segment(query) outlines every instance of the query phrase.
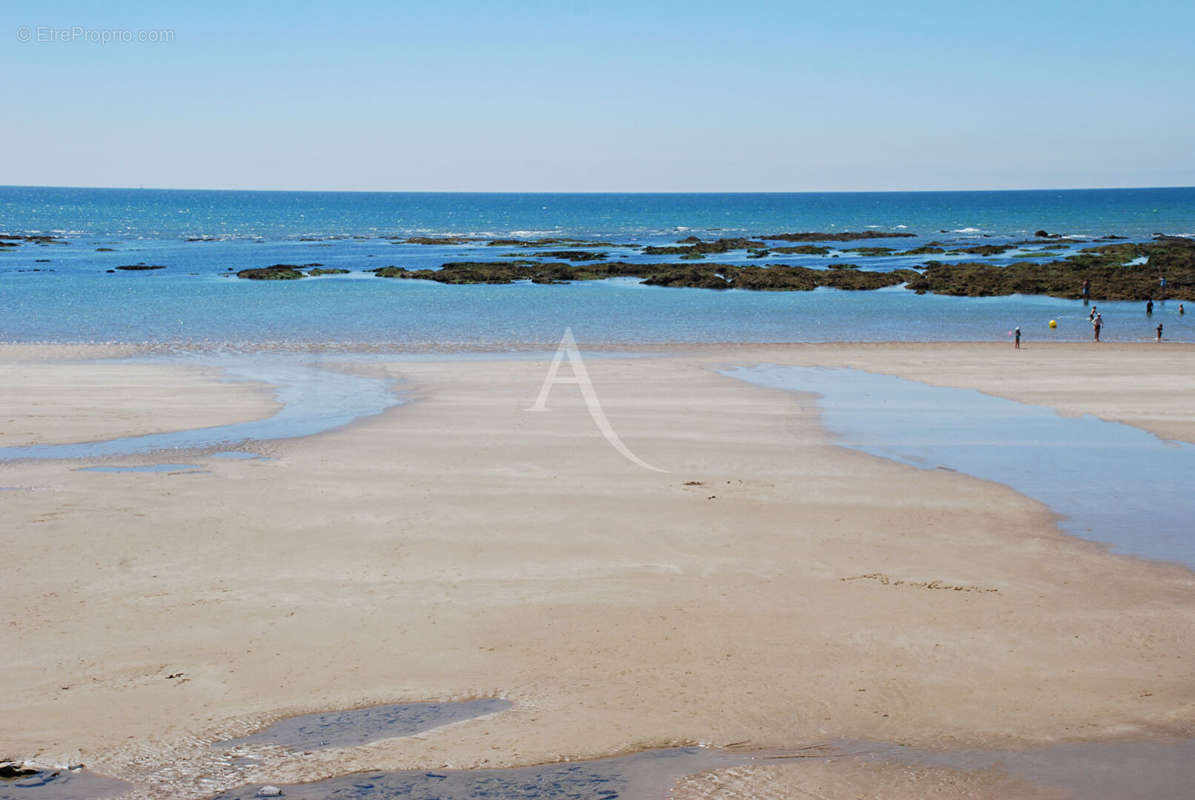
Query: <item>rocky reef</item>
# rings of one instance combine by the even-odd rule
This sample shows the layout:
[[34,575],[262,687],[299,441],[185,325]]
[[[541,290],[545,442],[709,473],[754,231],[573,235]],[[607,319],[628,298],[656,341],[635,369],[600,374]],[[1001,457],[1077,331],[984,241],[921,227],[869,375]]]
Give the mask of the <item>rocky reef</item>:
[[722,238],[712,241],[704,241],[691,236],[675,246],[647,246],[642,250],[645,255],[719,254],[737,250],[765,249],[766,245],[763,241],[741,238]]
[[637,245],[626,243],[622,244],[600,241],[590,241],[572,238],[548,237],[537,239],[500,238],[489,241],[487,246],[536,247],[544,247],[553,246],[574,248],[587,247],[633,247]]
[[586,250],[554,250],[531,253],[520,253],[515,255],[522,257],[544,258],[571,261],[595,261],[607,258],[607,252],[597,252]]
[[1065,259],[1045,263],[1024,261],[1005,266],[982,263],[943,264],[939,262],[929,262],[920,276],[910,281],[908,288],[918,292],[960,296],[989,296],[1015,294],[1035,294],[1074,299],[1082,298],[1083,281],[1089,281],[1091,300],[1132,300],[1163,299],[1160,286],[1161,277],[1167,278],[1166,298],[1195,298],[1195,240],[1178,237],[1158,237],[1154,242],[1109,244],[1087,248]]
[[402,243],[424,245],[442,245],[440,246],[467,244],[485,240],[483,238],[471,237],[450,236],[442,237],[429,237],[419,236],[417,237],[411,237],[404,240],[395,240],[395,243]]
[[941,243],[936,241],[932,241],[922,246],[897,253],[897,255],[904,256],[930,255],[939,254],[945,254],[947,251]]
[[832,270],[819,270],[802,267],[778,265],[763,267],[722,264],[635,264],[624,262],[610,262],[580,266],[565,263],[517,262],[449,262],[440,269],[409,269],[391,266],[372,270],[378,277],[429,280],[447,284],[508,284],[517,281],[550,284],[621,277],[638,277],[647,285],[691,288],[784,291],[806,291],[822,286],[854,290],[864,290],[902,284],[921,275],[911,269],[883,272],[859,270],[848,264]]
[[913,238],[917,234],[904,232],[865,231],[859,232],[846,231],[842,232],[810,232],[786,233],[763,236],[759,238],[773,241],[806,242],[851,241],[884,238]]
[[153,265],[140,262],[139,263],[130,265],[123,265],[115,267],[116,270],[129,271],[145,271],[165,269],[165,265]]
[[856,256],[867,257],[876,257],[893,255],[896,251],[894,248],[886,247],[870,246],[872,247],[862,247],[854,248],[844,251]]
[[41,245],[60,244],[69,244],[69,241],[48,235],[32,234],[0,234],[0,246],[5,247],[15,247],[25,243]]
[[[278,264],[267,267],[247,269],[236,272],[238,278],[253,280],[295,280],[304,278],[309,274],[316,274],[316,270],[324,265],[318,263],[311,263],[303,265]],[[335,274],[328,271],[320,271],[318,274]],[[311,269],[312,273],[303,273],[302,269]],[[349,270],[341,270],[340,273],[347,273]]]
[[[675,246],[647,247],[644,253],[679,255],[678,261],[651,264],[608,260],[609,253],[582,249],[536,249],[496,261],[451,261],[436,269],[389,266],[366,270],[381,278],[426,280],[446,284],[507,284],[526,281],[543,285],[614,278],[635,278],[651,286],[764,291],[808,291],[822,286],[846,290],[867,290],[903,285],[916,292],[963,296],[1034,294],[1079,299],[1086,280],[1091,300],[1195,299],[1195,239],[1158,235],[1152,241],[1134,242],[1103,239],[1075,253],[1048,249],[1022,254],[1019,261],[1003,266],[977,260],[952,263],[931,260],[915,268],[890,271],[863,269],[853,263],[828,262],[828,270],[774,263],[765,265],[706,262],[707,255],[743,250],[745,259],[758,259],[771,255],[831,255],[829,248],[807,244],[770,247],[755,239],[725,238],[709,241],[687,236]],[[904,252],[888,247],[858,247],[843,252],[863,257],[956,254],[998,256],[1021,246],[1068,245],[1074,240],[1051,236],[1016,244],[964,245],[934,241]],[[347,274],[348,269],[324,269],[315,264],[279,264],[236,272],[237,277],[254,280],[295,280],[310,276]],[[912,234],[846,232],[829,236],[875,238],[904,237]],[[542,243],[578,240],[543,239],[539,240],[492,240],[538,248]],[[154,269],[156,265],[129,265],[118,269]],[[815,237],[823,234],[785,234],[790,237]],[[1164,276],[1167,286],[1164,296],[1160,284]]]
[[791,255],[828,255],[831,249],[815,245],[791,245],[787,246],[769,247],[771,253]]

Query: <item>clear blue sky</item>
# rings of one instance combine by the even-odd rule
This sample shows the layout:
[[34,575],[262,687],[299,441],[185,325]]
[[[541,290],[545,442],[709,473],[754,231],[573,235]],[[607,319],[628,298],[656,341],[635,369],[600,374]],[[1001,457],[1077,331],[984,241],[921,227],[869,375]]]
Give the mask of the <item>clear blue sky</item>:
[[[0,7],[0,141],[4,184],[274,189],[549,191],[786,191],[1195,185],[1195,1],[1153,2],[929,2],[635,1],[438,0],[422,3],[341,0],[335,3],[192,2],[56,2],[9,0]],[[172,32],[173,42],[38,41],[46,28]]]

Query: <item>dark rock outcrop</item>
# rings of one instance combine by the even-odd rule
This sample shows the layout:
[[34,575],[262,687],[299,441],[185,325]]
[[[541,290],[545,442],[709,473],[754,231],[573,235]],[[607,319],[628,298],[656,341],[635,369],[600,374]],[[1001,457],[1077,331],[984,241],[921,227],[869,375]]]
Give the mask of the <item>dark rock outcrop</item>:
[[[909,288],[917,292],[964,296],[987,296],[1015,294],[1036,294],[1075,299],[1081,298],[1083,282],[1089,281],[1091,300],[1129,300],[1142,301],[1158,297],[1160,276],[1166,276],[1168,299],[1195,298],[1195,241],[1179,238],[1139,244],[1123,243],[1090,247],[1065,259],[1045,263],[1024,261],[1001,267],[984,263],[943,264],[929,261],[922,275],[909,282]],[[1131,263],[1144,257],[1148,261],[1142,264]]]
[[644,255],[681,255],[693,253],[704,254],[719,254],[737,250],[757,249],[767,247],[763,241],[741,238],[722,238],[712,241],[699,241],[693,244],[673,246],[648,246],[643,249]]
[[639,277],[647,285],[671,287],[781,291],[806,291],[822,286],[856,290],[870,289],[902,284],[920,275],[912,270],[878,272],[859,270],[853,265],[842,264],[832,271],[782,265],[763,267],[722,264],[636,264],[618,262],[578,265],[564,263],[516,262],[449,262],[439,270],[422,269],[414,270],[393,266],[372,270],[378,277],[428,280],[449,284],[507,284],[522,280],[545,284],[550,284],[618,277]]
[[296,280],[306,277],[297,265],[274,265],[269,267],[240,270],[236,274],[238,278],[253,280]]
[[863,257],[875,257],[891,255],[896,252],[894,248],[884,247],[859,247],[844,251],[851,254]]
[[550,246],[563,246],[572,248],[587,247],[634,247],[638,245],[628,244],[619,244],[611,242],[589,241],[565,237],[546,237],[548,238],[532,239],[500,238],[489,241],[487,246],[545,247]]
[[41,245],[58,244],[70,244],[67,240],[60,239],[56,237],[48,235],[32,234],[0,234],[0,243],[5,242],[10,243],[5,246],[14,246],[23,243],[28,243]]
[[482,241],[486,239],[475,237],[456,237],[452,236],[444,237],[432,237],[419,236],[408,238],[394,243],[402,243],[424,245],[455,245],[472,243]]
[[843,232],[812,232],[786,233],[761,236],[762,239],[795,242],[851,241],[882,238],[913,238],[917,234],[902,232],[864,231],[860,232],[845,231]]
[[522,256],[530,256],[536,258],[548,258],[569,261],[594,261],[606,259],[608,254],[604,252],[596,252],[584,250],[554,250],[534,253],[518,254]]

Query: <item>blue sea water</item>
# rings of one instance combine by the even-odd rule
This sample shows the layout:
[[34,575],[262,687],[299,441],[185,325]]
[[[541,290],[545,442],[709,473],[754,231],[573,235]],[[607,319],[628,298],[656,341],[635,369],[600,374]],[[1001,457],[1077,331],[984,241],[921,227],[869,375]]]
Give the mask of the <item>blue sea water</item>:
[[573,235],[577,236],[670,237],[678,231],[714,232],[726,235],[805,230],[902,229],[929,235],[954,230],[1025,235],[1041,228],[1061,234],[1147,236],[1155,232],[1178,234],[1195,232],[1195,188],[1169,188],[946,192],[623,194],[276,192],[20,187],[0,187],[0,230],[11,233],[54,232],[95,236],[164,239],[192,236],[286,238],[306,236],[399,236],[449,234],[489,236]]
[[[669,244],[692,234],[703,238],[803,231],[884,231],[916,234],[913,238],[840,244],[827,256],[777,256],[747,261],[745,250],[710,258],[719,262],[826,267],[847,262],[878,271],[918,265],[925,257],[859,257],[843,251],[863,243],[909,248],[933,240],[964,244],[1016,242],[1041,229],[1073,238],[1114,234],[1141,241],[1156,233],[1195,233],[1195,188],[993,192],[766,194],[461,194],[195,191],[0,187],[0,234],[52,234],[63,242],[0,247],[0,341],[101,341],[187,343],[342,342],[406,347],[550,345],[568,325],[583,342],[998,340],[1022,326],[1027,341],[1089,339],[1087,312],[1080,303],[1041,297],[966,298],[920,297],[899,287],[875,292],[820,291],[775,293],[646,287],[634,279],[555,285],[454,286],[377,278],[365,270],[390,265],[430,269],[452,260],[502,260],[526,248],[468,245],[432,246],[402,243],[408,236],[577,237],[624,245]],[[1151,320],[1136,303],[1101,303],[1108,340],[1151,340],[1159,320],[1168,339],[1195,342],[1195,313],[1179,317],[1175,301],[1159,304]],[[278,263],[313,264],[349,269],[351,274],[282,282],[254,282],[233,278],[234,271]],[[669,261],[676,257],[647,257],[632,247],[603,247],[610,260]],[[137,262],[164,266],[154,271],[114,271]],[[1063,239],[1051,251],[1071,252],[1085,244]],[[997,265],[1032,256],[1023,251],[989,260]]]

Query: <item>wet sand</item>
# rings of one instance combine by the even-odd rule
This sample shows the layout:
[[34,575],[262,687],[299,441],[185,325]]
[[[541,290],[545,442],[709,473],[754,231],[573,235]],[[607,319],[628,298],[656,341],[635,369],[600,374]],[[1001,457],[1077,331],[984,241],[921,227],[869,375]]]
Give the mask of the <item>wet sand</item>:
[[[1168,437],[1195,442],[1195,348],[1175,345],[1046,345],[847,345],[686,347],[661,358],[588,360],[586,365],[611,424],[635,455],[669,472],[650,472],[627,461],[602,438],[573,385],[553,388],[546,413],[528,413],[546,375],[546,361],[388,361],[340,366],[359,374],[401,381],[410,403],[327,434],[260,444],[269,461],[163,454],[160,461],[201,464],[204,474],[78,472],[74,461],[0,463],[4,525],[6,572],[0,591],[6,637],[0,755],[66,757],[135,784],[141,797],[202,797],[239,784],[210,743],[247,734],[283,716],[370,704],[503,697],[515,708],[403,738],[291,757],[267,754],[247,779],[288,784],[362,770],[516,766],[690,744],[781,750],[830,740],[871,740],[930,748],[1020,748],[1063,742],[1195,736],[1195,575],[1180,567],[1119,556],[1059,532],[1052,511],[1004,487],[954,473],[920,470],[833,445],[810,396],[752,386],[717,373],[730,365],[765,363],[847,366],[993,394],[1134,424]],[[166,365],[62,363],[56,347],[0,347],[5,374],[4,430],[27,444],[98,439],[202,425],[230,424],[273,412],[268,386],[223,383],[217,374]],[[864,765],[838,769],[820,796],[891,785],[891,796],[961,796],[993,781],[995,796],[1041,796],[1042,788],[933,767],[908,791]],[[678,797],[803,797],[812,772],[744,767],[719,791],[680,787]]]

